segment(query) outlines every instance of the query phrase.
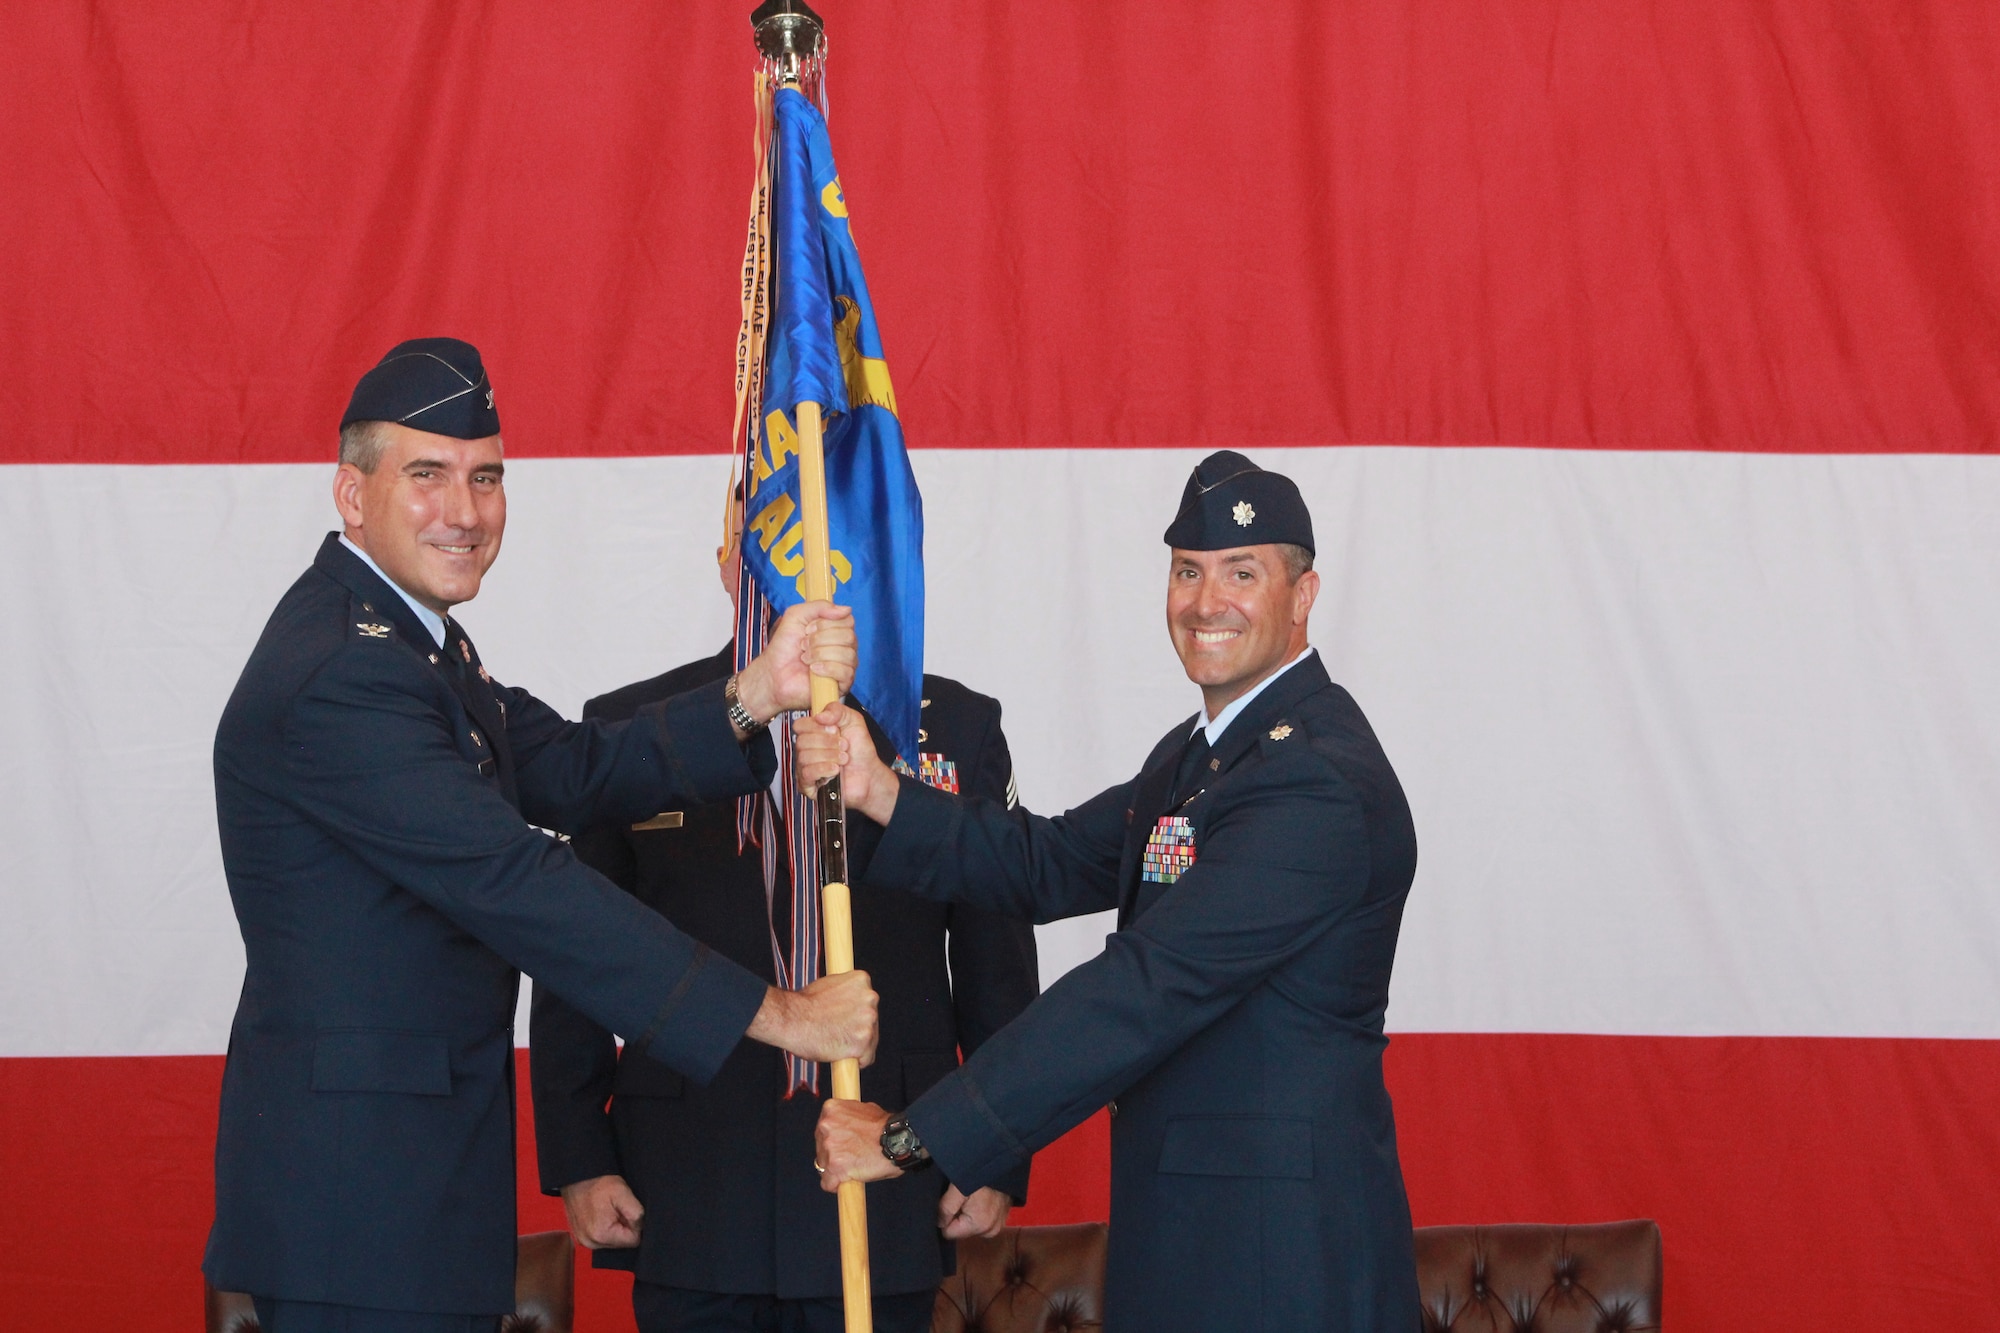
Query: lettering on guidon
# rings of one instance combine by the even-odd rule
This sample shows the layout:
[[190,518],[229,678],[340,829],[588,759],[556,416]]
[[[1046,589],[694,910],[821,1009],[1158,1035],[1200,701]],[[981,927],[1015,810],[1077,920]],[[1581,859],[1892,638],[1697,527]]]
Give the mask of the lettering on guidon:
[[1183,816],[1162,815],[1149,837],[1142,858],[1142,881],[1172,884],[1196,862],[1196,847],[1190,820]]
[[925,784],[955,795],[961,792],[960,782],[955,762],[941,754],[919,751],[919,766],[914,771],[899,754],[892,766],[897,773],[912,776]]

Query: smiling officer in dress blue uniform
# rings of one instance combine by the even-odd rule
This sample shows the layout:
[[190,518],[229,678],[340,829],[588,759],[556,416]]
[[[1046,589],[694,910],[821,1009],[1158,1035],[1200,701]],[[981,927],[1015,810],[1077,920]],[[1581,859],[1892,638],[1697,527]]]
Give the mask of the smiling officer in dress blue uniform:
[[1170,529],[1169,634],[1205,708],[1159,741],[1137,776],[1053,820],[937,792],[886,773],[854,719],[835,708],[799,728],[802,781],[842,768],[848,808],[887,826],[864,875],[930,899],[968,902],[1045,921],[1117,907],[1119,927],[1100,956],[1076,969],[896,1120],[868,1104],[828,1102],[818,1129],[825,1184],[885,1178],[932,1162],[961,1190],[980,1186],[1109,1102],[1113,1113],[1107,1330],[1305,1330],[1364,1333],[1420,1327],[1410,1221],[1382,1068],[1383,1020],[1400,920],[1417,859],[1411,815],[1398,782],[1364,715],[1307,646],[1307,617],[1318,588],[1310,518],[1293,483],[1225,450],[1199,464]]
[[532,825],[560,831],[762,788],[776,768],[764,721],[807,700],[809,672],[850,681],[855,649],[849,614],[823,604],[793,608],[759,659],[738,676],[665,700],[622,723],[568,723],[525,691],[494,682],[450,608],[473,597],[499,549],[506,519],[498,414],[477,350],[451,338],[401,343],[359,382],[343,421],[334,496],[343,524],[277,606],[223,714],[213,754],[221,847],[248,964],[224,1075],[216,1156],[216,1216],[202,1267],[215,1288],[252,1293],[266,1333],[491,1333],[514,1304],[513,1018],[521,968],[666,1065],[698,1081],[711,1077],[745,1036],[819,1058],[873,1054],[876,1000],[866,981],[778,992],[637,904]]

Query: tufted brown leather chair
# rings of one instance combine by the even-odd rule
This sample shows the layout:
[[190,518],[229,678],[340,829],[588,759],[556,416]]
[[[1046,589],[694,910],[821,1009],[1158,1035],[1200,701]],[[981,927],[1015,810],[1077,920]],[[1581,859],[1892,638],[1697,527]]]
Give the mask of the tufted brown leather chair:
[[[518,1238],[515,1312],[502,1320],[500,1333],[573,1333],[574,1289],[574,1253],[569,1233],[564,1230],[523,1235]],[[241,1293],[217,1291],[205,1283],[206,1333],[262,1333],[250,1296]]]
[[1415,1237],[1425,1333],[1657,1333],[1661,1325],[1662,1245],[1659,1228],[1653,1221],[1639,1220],[1595,1225],[1515,1225],[1417,1228]]
[[970,1239],[958,1241],[957,1272],[941,1284],[934,1309],[932,1333],[1066,1333],[1102,1330],[1103,1291],[1108,1228],[1102,1222],[1060,1226],[1008,1227],[996,1240]]
[[[1415,1237],[1424,1333],[1657,1333],[1660,1327],[1662,1248],[1657,1224],[1641,1220],[1586,1226],[1522,1225],[1418,1228]],[[960,1241],[957,1273],[942,1283],[934,1310],[933,1333],[1056,1333],[1101,1329],[1104,1268],[1108,1229],[1102,1223],[1071,1226],[1010,1227],[997,1239]]]

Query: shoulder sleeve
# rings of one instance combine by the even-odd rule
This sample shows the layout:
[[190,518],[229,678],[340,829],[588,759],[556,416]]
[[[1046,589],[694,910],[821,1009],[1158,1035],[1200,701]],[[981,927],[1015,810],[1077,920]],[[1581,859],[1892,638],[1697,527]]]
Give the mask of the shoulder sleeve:
[[530,828],[459,748],[431,694],[431,678],[390,658],[349,647],[333,656],[291,700],[284,725],[286,794],[291,803],[369,871],[411,892],[611,1031],[618,1032],[690,1077],[706,1082],[739,1040],[764,997],[765,985],[748,971],[706,949],[579,862],[566,845]]
[[996,700],[990,700],[985,696],[973,695],[980,704],[984,723],[971,781],[966,787],[967,792],[1011,810],[1018,806],[1018,794],[1010,748],[1001,725],[1003,706]]
[[722,683],[716,681],[637,709],[630,721],[568,721],[522,689],[505,690],[508,739],[515,758],[523,815],[539,826],[571,834],[595,822],[629,823],[674,805],[696,804],[750,793],[765,787],[776,770],[775,750],[766,729],[746,744],[738,741],[727,717]]
[[1116,907],[1118,870],[1130,798],[1130,783],[1115,787],[1056,818],[1046,818],[994,801],[940,792],[904,774],[894,816],[881,837],[868,870],[870,881],[937,901],[961,903],[1039,923]]

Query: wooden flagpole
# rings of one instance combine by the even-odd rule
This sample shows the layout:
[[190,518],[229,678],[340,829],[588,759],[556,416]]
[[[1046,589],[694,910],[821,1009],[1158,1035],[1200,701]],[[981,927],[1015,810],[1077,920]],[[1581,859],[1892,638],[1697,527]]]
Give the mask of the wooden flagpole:
[[[820,783],[815,793],[815,817],[823,869],[822,930],[827,976],[853,971],[854,959],[843,802],[837,774]],[[833,596],[821,402],[803,401],[794,406],[799,444],[799,476],[805,551],[804,594],[808,601],[831,601]],[[805,0],[763,0],[750,16],[757,46],[781,86],[791,86],[804,95],[824,53],[824,27]],[[859,1180],[841,1183],[837,1196],[845,1333],[873,1333],[865,1186]],[[859,1062],[853,1058],[832,1062],[832,1098],[860,1101]],[[838,687],[830,678],[811,677],[810,707],[815,715],[839,699]]]
[[[825,880],[822,890],[822,921],[827,975],[854,970],[851,906],[847,881],[844,814],[838,775],[823,782],[815,795]],[[820,403],[802,402],[796,406],[807,600],[832,600],[833,588]],[[872,1333],[872,1301],[864,1183],[850,1179],[838,1186],[838,1218],[846,1333]],[[851,1057],[832,1063],[832,1098],[860,1101],[859,1062]],[[833,680],[815,675],[811,680],[811,705],[815,715],[838,698],[838,688]]]

